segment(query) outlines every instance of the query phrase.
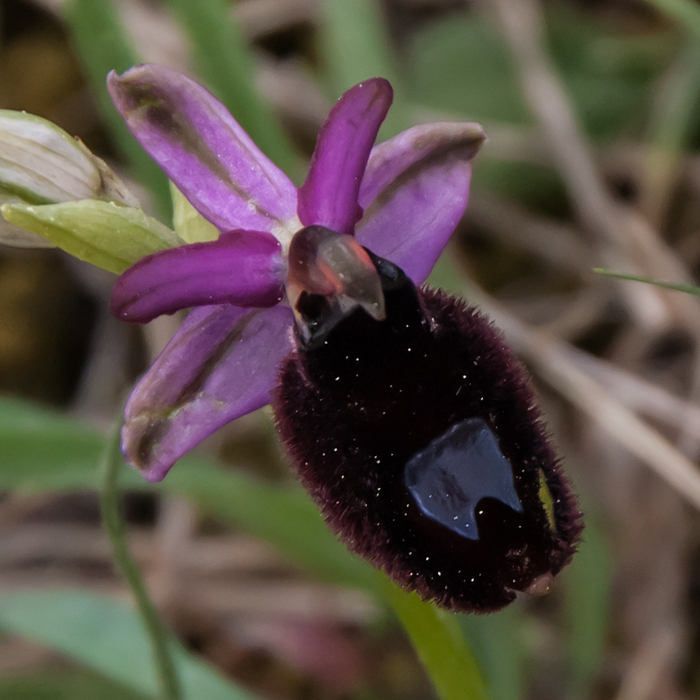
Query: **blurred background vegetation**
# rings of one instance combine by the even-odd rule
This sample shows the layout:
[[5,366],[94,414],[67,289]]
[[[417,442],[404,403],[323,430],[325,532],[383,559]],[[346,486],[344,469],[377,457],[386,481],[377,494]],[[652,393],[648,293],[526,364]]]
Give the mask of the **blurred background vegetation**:
[[[580,495],[587,527],[580,553],[548,597],[519,601],[495,616],[458,618],[495,700],[550,699],[682,700],[700,696],[700,301],[690,296],[595,274],[596,266],[672,282],[700,282],[700,6],[691,0],[238,0],[0,0],[0,108],[21,109],[46,117],[80,138],[132,182],[146,208],[169,223],[168,185],[123,129],[104,92],[104,75],[146,59],[196,75],[222,99],[268,154],[298,180],[329,108],[342,91],[364,78],[382,74],[393,82],[397,98],[382,138],[418,122],[473,119],[484,125],[490,139],[476,162],[470,206],[431,281],[476,302],[495,317],[532,372],[555,440]],[[0,252],[0,526],[0,699],[152,698],[155,692],[134,620],[109,602],[126,596],[100,525],[95,465],[122,396],[174,328],[170,319],[140,330],[121,325],[107,314],[112,277],[55,251],[4,249]],[[158,606],[185,646],[257,697],[286,699],[414,700],[436,697],[410,645],[387,611],[368,569],[335,544],[290,476],[266,410],[228,425],[154,489],[127,472],[123,507],[134,552]],[[226,694],[197,666],[197,698],[252,697]]]

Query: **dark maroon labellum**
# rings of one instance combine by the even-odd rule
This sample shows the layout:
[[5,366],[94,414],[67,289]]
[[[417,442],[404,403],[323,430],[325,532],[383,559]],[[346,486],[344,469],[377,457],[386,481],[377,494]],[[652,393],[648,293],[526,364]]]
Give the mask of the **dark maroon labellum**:
[[551,579],[572,558],[582,527],[579,511],[542,426],[525,374],[499,333],[488,320],[460,300],[431,289],[417,289],[400,268],[369,253],[382,283],[387,316],[380,321],[358,307],[339,319],[324,295],[302,291],[295,306],[304,330],[297,329],[297,350],[285,361],[273,405],[279,428],[300,476],[331,527],[351,549],[386,571],[396,582],[454,611],[493,612],[514,600],[517,591],[545,592]]

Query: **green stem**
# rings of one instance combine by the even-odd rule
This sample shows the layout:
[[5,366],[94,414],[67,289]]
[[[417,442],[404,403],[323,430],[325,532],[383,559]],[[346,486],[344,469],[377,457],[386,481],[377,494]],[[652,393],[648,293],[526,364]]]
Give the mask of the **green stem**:
[[486,685],[476,661],[453,614],[438,609],[435,605],[424,602],[414,593],[407,593],[382,575],[384,598],[390,603],[405,629],[441,700],[488,700],[489,696]]
[[150,642],[160,686],[160,697],[164,700],[183,700],[183,694],[169,643],[169,634],[162,622],[155,606],[149,595],[140,571],[129,550],[126,539],[126,528],[119,511],[119,491],[118,478],[122,460],[118,455],[119,437],[119,428],[108,440],[101,462],[101,508],[103,523],[113,548],[113,557],[127,582],[136,604]]

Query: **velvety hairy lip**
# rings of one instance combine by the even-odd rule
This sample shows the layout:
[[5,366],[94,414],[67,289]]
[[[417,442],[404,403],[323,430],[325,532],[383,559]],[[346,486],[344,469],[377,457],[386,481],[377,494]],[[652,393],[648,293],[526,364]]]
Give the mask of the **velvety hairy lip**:
[[279,430],[300,478],[322,510],[329,525],[351,549],[383,569],[400,584],[451,609],[466,612],[494,611],[513,601],[518,591],[539,591],[572,557],[581,532],[580,512],[534,407],[533,395],[523,371],[497,331],[484,316],[453,297],[428,289],[419,291],[387,261],[377,262],[391,273],[384,276],[387,321],[379,322],[358,309],[334,327],[321,343],[301,344],[285,362],[273,404]]

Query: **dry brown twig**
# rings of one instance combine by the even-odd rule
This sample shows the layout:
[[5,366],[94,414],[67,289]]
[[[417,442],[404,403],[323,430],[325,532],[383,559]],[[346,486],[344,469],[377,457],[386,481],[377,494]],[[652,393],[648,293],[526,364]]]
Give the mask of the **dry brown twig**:
[[574,405],[668,483],[687,501],[700,510],[700,474],[695,465],[657,431],[647,424],[583,370],[571,358],[569,350],[565,345],[546,335],[529,328],[503,309],[498,303],[481,292],[470,287],[469,294],[470,300],[476,302],[503,330],[514,348],[521,354],[543,379],[553,386]]

